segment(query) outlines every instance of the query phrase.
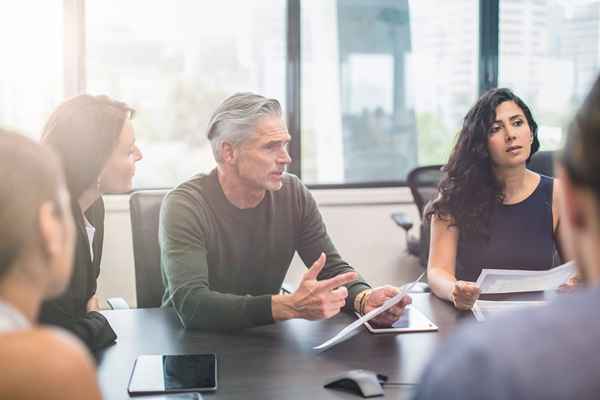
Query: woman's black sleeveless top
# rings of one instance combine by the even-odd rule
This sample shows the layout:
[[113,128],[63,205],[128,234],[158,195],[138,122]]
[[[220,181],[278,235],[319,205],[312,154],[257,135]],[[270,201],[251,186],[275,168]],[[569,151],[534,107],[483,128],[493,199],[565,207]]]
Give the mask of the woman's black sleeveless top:
[[540,182],[532,194],[526,199],[516,204],[496,206],[491,217],[489,230],[490,234],[489,240],[482,238],[459,239],[457,252],[456,275],[457,280],[476,281],[483,268],[510,269],[545,270],[549,269],[558,264],[558,260],[553,229],[552,202],[553,196],[553,179],[542,174]]

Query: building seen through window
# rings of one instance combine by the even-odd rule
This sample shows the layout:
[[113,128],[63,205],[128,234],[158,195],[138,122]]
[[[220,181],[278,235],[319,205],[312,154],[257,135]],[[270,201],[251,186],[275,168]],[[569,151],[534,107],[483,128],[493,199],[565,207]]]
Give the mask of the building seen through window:
[[[200,1],[86,0],[80,30],[65,28],[65,5],[78,2],[24,0],[0,3],[0,124],[37,138],[50,112],[74,90],[65,90],[65,78],[76,70],[65,62],[74,55],[81,58],[83,89],[92,94],[105,94],[128,103],[138,111],[134,122],[138,141],[145,155],[136,173],[135,188],[171,187],[198,172],[207,172],[215,165],[205,131],[209,115],[223,99],[238,91],[251,91],[279,99],[286,110],[287,71],[287,0],[236,1],[225,0],[209,4]],[[301,63],[301,178],[308,184],[369,184],[403,182],[411,168],[446,162],[464,115],[479,96],[479,0],[300,0]],[[567,123],[600,70],[600,0],[499,0],[499,87],[509,87],[529,104],[537,120],[542,150],[559,149]],[[65,39],[68,34],[83,34],[84,52],[69,48],[78,41]]]
[[136,187],[171,187],[197,173],[210,171],[215,164],[206,135],[206,128],[211,112],[227,97],[236,92],[251,91],[279,99],[285,108],[285,5],[285,0],[262,0],[258,2],[244,2],[229,0],[210,3],[184,0],[149,2],[142,0],[88,0],[86,5],[87,67],[87,90],[92,93],[104,93],[128,103],[137,110],[134,125],[144,157],[137,170],[135,181]]
[[560,147],[565,131],[565,127],[576,108],[580,105],[599,71],[600,61],[600,0],[579,0],[573,1],[559,0],[500,0],[499,57],[499,86],[509,87],[522,97],[531,108],[539,126],[539,134],[542,150],[554,150]]
[[330,0],[315,2],[304,0],[302,4],[302,177],[306,183],[333,184],[403,181],[410,170],[419,165],[445,162],[465,111],[477,99],[478,76],[478,2],[473,0],[442,2],[430,0]]

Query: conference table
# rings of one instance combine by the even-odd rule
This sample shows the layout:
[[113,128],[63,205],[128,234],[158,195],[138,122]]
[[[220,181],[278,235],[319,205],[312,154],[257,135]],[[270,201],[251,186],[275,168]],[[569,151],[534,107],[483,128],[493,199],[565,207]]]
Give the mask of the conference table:
[[355,319],[349,314],[341,313],[332,319],[321,321],[292,320],[230,333],[206,332],[183,329],[173,309],[166,308],[102,311],[118,335],[117,343],[98,354],[98,368],[99,380],[105,400],[129,399],[127,389],[130,373],[135,360],[141,354],[156,354],[216,353],[218,366],[218,391],[204,394],[204,399],[312,399],[357,399],[357,395],[337,390],[322,387],[327,379],[345,371],[355,369],[368,369],[387,376],[394,385],[384,386],[385,397],[397,399],[409,398],[421,373],[437,344],[453,331],[460,321],[473,319],[471,312],[459,312],[449,304],[428,293],[411,294],[415,306],[439,327],[439,331],[396,334],[373,334],[361,326],[357,334],[325,351],[320,352],[312,349],[330,338]]

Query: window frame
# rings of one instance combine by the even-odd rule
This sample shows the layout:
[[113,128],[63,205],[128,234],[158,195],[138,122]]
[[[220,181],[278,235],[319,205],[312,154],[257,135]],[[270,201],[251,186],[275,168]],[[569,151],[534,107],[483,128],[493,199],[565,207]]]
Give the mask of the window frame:
[[85,57],[85,43],[86,39],[85,22],[85,0],[63,0],[64,26],[63,48],[64,52],[64,99],[69,98],[86,92]]

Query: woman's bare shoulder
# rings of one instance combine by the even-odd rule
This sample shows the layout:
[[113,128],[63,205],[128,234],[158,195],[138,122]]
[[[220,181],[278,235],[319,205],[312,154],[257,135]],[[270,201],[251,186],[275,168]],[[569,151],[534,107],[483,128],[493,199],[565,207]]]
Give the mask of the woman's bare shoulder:
[[77,398],[100,399],[100,392],[97,384],[94,364],[90,355],[81,343],[69,334],[60,330],[51,328],[35,328],[27,331],[18,331],[1,335],[0,344],[0,369],[5,372],[0,376],[0,398],[47,399],[73,399]]

